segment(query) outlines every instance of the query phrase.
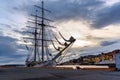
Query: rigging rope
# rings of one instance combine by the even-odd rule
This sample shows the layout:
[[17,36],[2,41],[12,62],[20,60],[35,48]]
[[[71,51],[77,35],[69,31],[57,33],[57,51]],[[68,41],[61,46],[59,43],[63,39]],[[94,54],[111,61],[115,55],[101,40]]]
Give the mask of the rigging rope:
[[64,40],[67,42],[71,42],[70,41],[64,38],[60,32],[59,33],[60,35],[63,39]]
[[[48,46],[47,42],[45,42],[46,48],[45,46],[46,52],[47,60],[50,60],[49,55],[48,57],[49,53],[49,50],[47,44]],[[45,38],[46,40],[46,35]]]
[[[31,53],[30,50],[30,48],[26,45],[25,45],[27,50],[28,50],[28,53],[26,60],[27,61],[28,61],[31,55],[31,54],[29,54],[30,53]],[[25,43],[26,43],[28,42],[24,40]]]
[[60,48],[56,48],[53,42],[54,41],[51,41],[54,48],[58,51],[60,51]]
[[64,44],[62,44],[55,36],[56,41],[61,45],[64,46]]
[[62,54],[58,59],[58,64],[62,59],[63,61],[63,59],[66,55],[68,50],[70,49],[73,44],[73,42]]

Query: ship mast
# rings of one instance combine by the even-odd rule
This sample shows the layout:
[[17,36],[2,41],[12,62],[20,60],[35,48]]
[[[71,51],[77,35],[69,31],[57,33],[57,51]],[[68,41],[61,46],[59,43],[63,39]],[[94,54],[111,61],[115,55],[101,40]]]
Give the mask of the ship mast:
[[42,6],[41,7],[36,5],[34,6],[37,8],[41,9],[42,14],[41,17],[37,16],[39,17],[37,18],[41,18],[41,24],[39,24],[37,25],[41,25],[41,32],[42,30],[41,37],[42,35],[41,42],[41,48],[42,58],[42,62],[43,64],[45,60],[44,59],[45,53],[44,49],[45,51],[45,41],[52,41],[50,40],[46,40],[45,37],[45,28],[46,26],[49,27],[54,27],[52,26],[44,24],[46,23],[44,22],[45,20],[48,21],[54,22],[53,21],[44,17],[45,11],[50,13],[51,11],[48,10],[44,8],[44,1],[42,0]]
[[[46,44],[45,46],[45,41],[52,41],[50,40],[45,39],[45,35],[46,37],[45,32],[45,28],[46,26],[51,27],[52,27],[54,26],[46,25],[44,21],[46,20],[47,21],[53,21],[44,17],[44,11],[48,12],[52,12],[44,8],[44,1],[42,0],[42,6],[41,7],[36,5],[34,6],[37,8],[41,9],[42,15],[41,13],[41,18],[40,16],[36,16],[41,19],[41,23],[38,23],[37,19],[36,22],[36,26],[37,24],[41,26],[40,32],[41,30],[40,36],[41,34],[41,40],[40,38],[41,42],[41,55],[42,61],[40,62],[44,63],[45,59],[44,61],[45,52],[44,49],[45,51]],[[36,55],[36,54],[35,53],[35,55]]]
[[41,23],[42,31],[42,62],[44,62],[44,4],[43,0],[42,1],[42,25]]
[[37,24],[38,26],[37,21],[37,13],[38,11],[36,9],[36,16],[35,23],[36,27],[35,25],[35,29],[34,33],[35,31],[34,36],[35,39],[34,42],[35,40],[34,45],[35,46],[34,53],[34,62],[36,62],[36,58],[37,48]]

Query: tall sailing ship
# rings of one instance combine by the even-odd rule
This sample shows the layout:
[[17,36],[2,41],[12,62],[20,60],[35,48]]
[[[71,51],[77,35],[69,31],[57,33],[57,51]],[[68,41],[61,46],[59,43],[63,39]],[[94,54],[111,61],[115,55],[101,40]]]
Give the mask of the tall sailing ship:
[[[67,51],[72,45],[76,40],[77,39],[73,39],[75,38],[71,36],[68,40],[64,38],[62,34],[59,32],[58,32],[61,37],[64,41],[65,42],[60,42],[58,38],[56,37],[58,36],[53,35],[53,33],[51,29],[52,28],[56,28],[56,27],[48,25],[47,22],[51,22],[52,20],[45,18],[45,12],[51,13],[49,12],[52,12],[44,8],[44,1],[42,0],[41,5],[42,5],[41,7],[36,5],[35,4],[36,10],[36,14],[32,14],[31,16],[35,19],[29,19],[29,23],[33,25],[27,26],[28,27],[30,31],[27,31],[27,32],[29,35],[29,37],[24,37],[24,42],[27,44],[25,45],[28,51],[28,55],[26,59],[26,65],[27,67],[38,66],[38,65],[41,66],[53,66],[58,64],[65,56],[67,52]],[[57,53],[53,55],[54,51],[53,53],[51,50],[50,46],[51,44],[56,52]],[[41,13],[40,15],[39,11],[40,9]],[[30,44],[28,46],[28,43],[32,43]],[[54,44],[57,43],[57,45]]]

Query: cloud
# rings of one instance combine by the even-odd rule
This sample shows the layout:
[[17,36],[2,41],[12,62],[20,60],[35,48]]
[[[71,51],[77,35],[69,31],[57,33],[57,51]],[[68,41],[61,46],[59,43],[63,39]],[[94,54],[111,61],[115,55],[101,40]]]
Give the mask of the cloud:
[[[52,1],[45,0],[45,6],[46,8],[51,10],[53,12],[50,14],[52,15],[48,14],[53,17],[54,14],[54,19],[59,21],[63,21],[63,22],[67,20],[73,19],[76,20],[87,21],[88,24],[92,27],[97,28],[106,27],[107,25],[114,24],[119,22],[119,5],[120,7],[119,3],[117,3],[110,7],[106,6],[108,7],[105,6],[106,1],[102,0],[91,0],[93,1],[87,0],[63,0],[65,1],[57,0],[50,0]],[[37,1],[31,0],[29,2],[27,1],[22,1],[20,0],[16,1],[14,0],[14,2],[10,4],[7,4],[7,1],[3,1],[5,4],[13,8],[10,8],[11,11],[8,13],[18,12],[22,12],[22,15],[28,16],[27,15],[33,12],[33,8],[32,8],[34,4],[42,5],[40,3],[40,1],[36,0]],[[114,16],[112,19],[109,17]],[[8,10],[7,8],[6,12]],[[112,3],[114,2],[113,0]],[[4,7],[6,8],[5,5]],[[15,13],[17,14],[19,14],[17,13]],[[32,3],[29,3],[30,2]],[[16,4],[18,5],[15,5]],[[101,8],[103,9],[100,9]],[[114,13],[115,12],[117,13]],[[20,21],[21,23],[21,20]]]
[[4,26],[8,28],[11,28],[11,25],[7,24],[0,23],[1,26]]
[[68,0],[60,1],[62,0],[58,0],[53,2],[51,1],[46,1],[46,8],[50,9],[52,11],[52,15],[55,15],[53,16],[57,19],[55,20],[60,20],[62,21],[71,19],[74,20],[72,19],[77,20],[90,20],[93,16],[94,10],[96,10],[96,7],[100,7],[103,3],[103,1],[95,0],[89,1],[91,0]]
[[102,0],[105,1],[105,5],[107,6],[111,6],[115,4],[120,2],[119,0]]
[[108,41],[104,41],[99,45],[103,46],[107,46],[117,43],[119,41],[110,41],[112,42]]
[[96,18],[93,22],[92,26],[96,28],[101,28],[111,25],[119,24],[120,20],[120,3],[117,3],[109,7],[106,7],[97,12],[96,17]]
[[57,20],[62,22],[67,21],[72,19],[73,20],[86,21],[89,25],[90,26],[94,28],[102,28],[110,25],[119,24],[120,20],[120,10],[119,12],[120,7],[120,3],[117,1],[112,1],[111,6],[106,6],[109,2],[105,3],[107,2],[103,0],[91,0],[93,1],[87,0],[66,0],[64,1],[58,0],[54,1],[46,1],[46,8],[50,9],[52,12],[51,16],[52,15],[54,15],[56,22]]
[[[18,59],[19,58],[20,59],[24,57],[25,57],[25,53],[24,52],[26,51],[24,51],[24,47],[21,47],[19,44],[18,46],[16,42],[17,40],[10,37],[5,36],[7,37],[4,36],[0,36],[0,47],[1,45],[0,50],[0,60],[3,56],[4,58],[4,60],[0,61],[1,62],[14,61]],[[23,50],[23,51],[20,51],[20,49]]]

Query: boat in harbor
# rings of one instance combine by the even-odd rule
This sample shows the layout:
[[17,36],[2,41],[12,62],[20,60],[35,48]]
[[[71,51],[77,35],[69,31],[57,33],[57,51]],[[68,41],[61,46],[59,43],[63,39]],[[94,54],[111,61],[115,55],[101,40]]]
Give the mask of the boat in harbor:
[[[44,1],[42,0],[41,5],[42,6],[35,5],[36,10],[36,14],[33,14],[31,15],[33,19],[29,19],[28,23],[32,25],[27,26],[29,31],[26,31],[29,36],[28,37],[24,37],[24,40],[26,48],[28,52],[28,55],[25,62],[27,67],[42,66],[53,66],[58,65],[63,58],[64,58],[67,53],[68,50],[73,44],[76,40],[75,38],[71,36],[69,39],[64,38],[61,32],[58,32],[59,36],[64,40],[62,42],[60,41],[52,30],[52,29],[56,29],[56,27],[54,26],[49,25],[48,22],[54,22],[51,20],[46,18],[45,15],[46,12],[51,13],[51,11],[44,8]],[[52,46],[53,48],[50,47]],[[54,48],[54,52],[53,50]]]

